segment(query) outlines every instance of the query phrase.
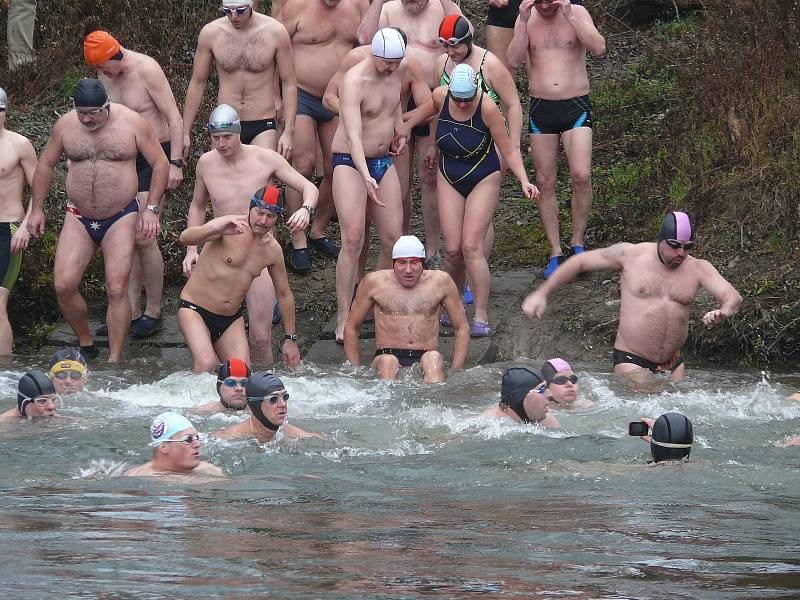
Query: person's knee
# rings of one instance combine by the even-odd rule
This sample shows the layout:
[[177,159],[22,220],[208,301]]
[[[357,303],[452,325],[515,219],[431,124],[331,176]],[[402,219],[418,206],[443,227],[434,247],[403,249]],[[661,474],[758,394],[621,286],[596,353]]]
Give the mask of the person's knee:
[[556,178],[555,173],[548,173],[542,170],[537,170],[536,175],[536,184],[540,191],[541,192],[551,192],[555,190]]
[[316,167],[316,145],[313,153],[308,152],[307,149],[303,149],[298,153],[296,148],[293,157],[293,168],[306,178],[310,178],[314,174]]
[[483,257],[483,239],[477,239],[479,240],[462,241],[462,245],[461,250],[465,260],[469,261],[476,260]]
[[194,371],[198,373],[215,371],[219,367],[219,362],[215,353],[204,353],[194,357]]
[[392,355],[382,355],[377,357],[373,365],[378,374],[378,378],[385,379],[394,379],[400,366],[397,358]]
[[106,281],[106,291],[109,302],[124,300],[127,302],[128,280],[115,280],[117,279]]
[[54,279],[54,288],[57,295],[69,295],[78,292],[80,280],[55,276]]
[[581,166],[573,169],[570,171],[573,188],[589,189],[591,185],[591,172],[589,168]]
[[351,235],[342,234],[341,245],[341,252],[351,255],[357,256],[361,252],[364,242],[364,235],[362,230],[360,234],[356,232]]
[[445,259],[451,263],[458,263],[463,259],[462,248],[461,246],[446,245],[445,246]]
[[158,246],[157,239],[149,239],[138,233],[137,234],[135,240],[135,249],[138,254],[143,256],[146,255],[151,255],[157,253],[160,257],[160,250]]
[[421,365],[423,373],[423,380],[428,383],[444,382],[444,359],[441,353],[437,351],[428,351],[423,356],[421,360]]

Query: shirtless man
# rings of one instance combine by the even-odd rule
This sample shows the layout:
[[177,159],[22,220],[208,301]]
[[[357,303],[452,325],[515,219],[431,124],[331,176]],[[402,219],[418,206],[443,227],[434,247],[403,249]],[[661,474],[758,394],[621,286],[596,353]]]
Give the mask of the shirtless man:
[[[84,355],[91,359],[98,354],[88,327],[87,306],[79,290],[81,279],[98,246],[102,249],[105,265],[105,284],[108,301],[106,317],[109,333],[109,362],[119,362],[132,318],[127,291],[137,229],[147,239],[154,239],[160,232],[159,212],[168,177],[169,165],[156,137],[144,117],[121,104],[111,103],[102,84],[97,79],[83,79],[75,86],[72,110],[59,118],[40,157],[32,185],[32,204],[28,221],[29,232],[37,238],[44,232],[45,222],[43,207],[57,163],[64,153],[70,162],[66,178],[66,190],[69,200],[55,255],[54,283],[59,306],[63,315],[75,332]],[[147,205],[138,205],[136,198],[138,184],[135,166],[137,153],[141,153],[153,170]]]
[[359,339],[358,332],[369,311],[374,308],[376,351],[372,366],[376,370],[379,379],[395,379],[400,367],[408,367],[417,362],[421,363],[424,382],[431,383],[445,381],[444,360],[438,349],[439,311],[441,305],[450,319],[455,331],[452,368],[461,369],[466,358],[469,340],[469,326],[454,282],[446,272],[437,270],[424,270],[425,249],[416,236],[402,236],[393,247],[393,268],[372,272],[360,283],[344,332],[346,358],[356,366],[360,365]]
[[[122,47],[116,39],[105,31],[94,31],[84,40],[84,56],[87,64],[97,70],[99,79],[106,89],[110,99],[135,111],[145,118],[157,137],[170,164],[167,188],[174,191],[183,179],[183,162],[182,158],[183,130],[181,115],[168,81],[158,62],[148,56]],[[163,290],[164,264],[157,238],[146,238],[138,232],[136,238],[136,252],[131,270],[128,290],[132,313],[131,334],[136,337],[149,337],[159,328],[161,321],[161,299]],[[141,205],[149,205],[148,196],[153,171],[141,153],[136,159],[138,182],[137,199]],[[142,285],[145,291],[146,305],[143,313],[141,307]],[[97,335],[108,335],[104,325]]]
[[[445,50],[438,42],[438,28],[444,17],[450,14],[461,14],[460,9],[450,0],[374,0],[359,29],[359,39],[362,45],[367,44],[379,27],[400,27],[408,37],[408,46],[420,51],[414,55],[421,61],[429,86],[436,61]],[[427,155],[434,144],[432,132],[428,124],[416,127],[408,144],[409,152],[399,159],[408,161],[408,169],[397,168],[410,176],[415,149],[418,155],[418,177],[420,182],[422,206],[425,230],[426,254],[431,261],[428,265],[438,265],[441,231],[439,226],[436,189],[436,167],[425,163],[421,158]],[[415,107],[409,102],[408,111]]]
[[[237,114],[230,106],[220,105],[212,113],[208,126],[214,148],[199,159],[196,166],[194,194],[188,213],[187,227],[199,226],[205,222],[207,204],[210,198],[214,217],[233,214],[241,215],[248,211],[253,191],[267,185],[275,177],[303,195],[303,206],[288,219],[287,226],[293,231],[305,229],[316,207],[318,191],[314,185],[295,171],[284,158],[274,151],[254,146],[243,146],[240,137],[241,125]],[[247,294],[250,339],[255,363],[271,365],[273,361],[272,355],[271,326],[275,294],[269,273],[265,272],[254,280]],[[184,273],[188,278],[198,255],[197,246],[189,245],[183,264]]]
[[27,228],[27,216],[23,206],[23,197],[25,181],[31,186],[37,163],[36,153],[30,141],[20,134],[7,130],[5,125],[8,102],[6,92],[0,87],[0,356],[10,356],[13,348],[13,334],[7,311],[9,297],[21,267],[22,253],[27,247],[29,242],[29,234]]
[[507,50],[507,59],[512,69],[517,69],[527,57],[529,90],[531,98],[529,116],[529,139],[536,171],[536,183],[541,193],[538,204],[544,230],[550,246],[551,257],[542,275],[547,279],[565,259],[561,249],[555,188],[559,143],[563,143],[571,175],[573,195],[571,205],[573,220],[569,255],[583,252],[585,232],[592,201],[591,174],[592,127],[585,56],[587,51],[598,57],[606,52],[605,40],[595,27],[585,7],[572,5],[570,0],[522,0],[513,38]]
[[[231,105],[242,117],[242,142],[278,151],[284,158],[291,159],[297,104],[296,81],[290,41],[285,29],[276,19],[253,11],[252,0],[222,0],[222,10],[226,15],[204,26],[199,34],[192,75],[186,94],[183,114],[184,136],[184,157],[188,156],[191,129],[202,101],[205,86],[211,71],[212,61],[216,63],[219,84],[218,103]],[[278,140],[276,113],[276,100],[272,84],[277,71],[281,84],[284,131]]]
[[549,403],[544,393],[542,379],[536,372],[524,365],[518,365],[507,369],[502,378],[501,391],[501,399],[496,406],[491,407],[483,412],[482,416],[504,419],[509,419],[516,422],[537,424],[543,427],[558,429],[560,425],[556,418],[550,413]]
[[550,293],[574,279],[581,272],[605,270],[620,272],[621,303],[618,330],[614,347],[614,373],[623,377],[642,389],[652,386],[652,373],[671,371],[670,380],[681,380],[686,372],[679,352],[688,335],[690,306],[701,286],[721,302],[720,308],[706,313],[701,320],[708,327],[730,318],[738,311],[742,298],[709,262],[688,256],[693,246],[694,232],[688,215],[682,212],[670,212],[665,216],[656,243],[619,243],[604,249],[582,253],[565,262],[552,277],[524,300],[522,308],[529,317],[542,318]]
[[19,379],[17,397],[18,403],[17,407],[4,412],[0,414],[0,421],[6,421],[22,419],[30,419],[42,417],[56,417],[57,396],[52,382],[43,372],[36,370],[30,370]]
[[152,448],[152,459],[145,464],[128,469],[124,472],[125,476],[197,475],[196,474],[219,476],[225,475],[222,469],[210,463],[200,460],[201,438],[197,430],[187,418],[177,413],[169,411],[158,415],[151,424],[150,430],[151,440],[149,444]]
[[[294,368],[300,361],[295,324],[295,307],[293,295],[289,287],[281,247],[271,233],[283,209],[282,193],[276,188],[269,185],[252,193],[247,215],[230,214],[216,218],[203,225],[188,227],[180,236],[181,243],[188,245],[204,244],[203,252],[199,256],[188,281],[181,292],[178,307],[178,323],[193,357],[195,372],[213,372],[219,363],[238,356],[249,365],[250,356],[241,305],[252,286],[253,281],[266,269],[274,285],[283,319],[285,338],[283,346],[283,360]],[[271,347],[266,357],[271,363]],[[250,323],[256,325],[251,312]]]
[[320,439],[325,439],[321,434],[305,431],[287,422],[288,413],[287,406],[289,395],[282,381],[272,373],[266,372],[260,372],[252,375],[248,380],[246,388],[246,402],[252,413],[248,420],[221,430],[216,436],[222,439],[255,438],[259,444],[270,443],[281,429],[283,436],[291,438],[307,438],[314,437]]
[[[297,80],[298,100],[292,160],[293,167],[310,180],[316,167],[318,144],[322,151],[324,175],[320,188],[320,202],[307,241],[305,231],[298,231],[293,237],[289,258],[290,265],[296,272],[307,272],[311,267],[308,245],[318,252],[330,257],[338,256],[339,249],[326,236],[326,228],[332,216],[333,206],[331,187],[332,176],[331,157],[331,143],[338,124],[338,117],[322,105],[322,97],[341,60],[357,42],[356,30],[369,5],[368,0],[286,0],[280,10],[279,19],[285,27],[291,41]],[[292,192],[287,192],[287,205],[292,213],[300,208],[300,197]]]
[[341,343],[357,280],[359,258],[365,238],[365,225],[368,212],[377,228],[381,245],[377,268],[388,268],[391,262],[391,249],[402,233],[402,207],[399,182],[391,154],[399,154],[404,150],[406,138],[395,139],[395,128],[402,125],[400,98],[407,65],[404,61],[405,44],[400,33],[393,28],[383,28],[375,34],[371,48],[371,57],[356,65],[345,74],[340,87],[340,121],[332,143],[333,192],[341,230],[342,246],[337,262],[336,283],[338,311],[335,338]]
[[246,362],[236,358],[232,358],[220,364],[217,373],[216,389],[219,400],[195,407],[190,411],[196,414],[206,414],[222,412],[232,414],[245,409],[247,404],[245,394],[245,389],[251,373],[250,369]]

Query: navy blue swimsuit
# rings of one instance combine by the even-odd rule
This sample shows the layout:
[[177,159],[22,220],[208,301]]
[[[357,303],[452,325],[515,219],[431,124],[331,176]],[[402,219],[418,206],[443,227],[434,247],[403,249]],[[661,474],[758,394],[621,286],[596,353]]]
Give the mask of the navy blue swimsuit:
[[439,116],[436,134],[436,143],[439,149],[439,170],[444,177],[465,200],[476,186],[489,175],[500,170],[500,163],[492,136],[481,115],[481,109],[484,96],[482,93],[477,108],[470,119],[462,122],[452,118],[449,111],[449,96],[445,101]]

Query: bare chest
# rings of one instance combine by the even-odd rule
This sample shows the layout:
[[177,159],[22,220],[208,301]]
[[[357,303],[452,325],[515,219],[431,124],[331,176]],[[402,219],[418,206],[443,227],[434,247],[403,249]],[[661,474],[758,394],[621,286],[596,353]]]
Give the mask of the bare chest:
[[221,35],[213,46],[212,52],[217,65],[220,69],[229,73],[243,71],[255,73],[261,73],[271,68],[275,61],[275,46],[260,29],[260,35]]
[[442,53],[442,49],[438,42],[438,27],[444,17],[444,13],[440,2],[429,2],[426,8],[421,14],[411,15],[399,3],[387,8],[387,19],[389,26],[401,28],[407,35],[409,46],[433,52],[437,55]]
[[132,134],[121,131],[115,126],[109,124],[100,131],[93,134],[84,133],[79,131],[72,134],[64,136],[64,148],[66,156],[71,160],[76,162],[83,161],[104,161],[117,162],[134,160],[137,154],[136,142]]
[[530,47],[531,51],[563,50],[576,52],[581,51],[583,47],[573,29],[567,22],[562,19],[558,19],[553,23],[544,22],[541,20],[535,20],[529,27],[529,33]]
[[622,283],[625,289],[635,297],[646,300],[666,300],[686,306],[691,306],[699,286],[695,278],[689,273],[674,273],[662,274],[644,270],[639,273],[623,277]]
[[[361,111],[364,118],[376,118],[394,114],[400,100],[402,78],[396,73],[389,78],[385,85],[379,87],[371,86],[370,91],[363,96],[361,104]],[[365,85],[370,85],[366,81]]]
[[155,108],[153,101],[146,87],[142,84],[140,79],[136,77],[115,78],[104,78],[103,83],[107,90],[111,101],[121,104],[138,113],[143,113],[151,111]]
[[210,196],[215,217],[231,214],[245,214],[248,210],[250,200],[254,192],[268,183],[270,173],[264,173],[262,168],[257,170],[254,166],[254,170],[237,170],[236,174],[220,169],[212,177],[206,176],[204,181]]
[[222,248],[220,255],[224,265],[228,268],[240,273],[245,273],[253,278],[258,277],[267,264],[271,264],[270,255],[271,257],[269,242],[249,236],[230,236]]
[[311,10],[311,5],[303,16],[298,20],[296,32],[292,37],[293,46],[303,45],[308,46],[320,45],[341,44],[351,47],[356,40],[356,32],[360,19],[360,12],[351,6],[342,6],[341,2],[339,6],[333,11],[322,13]]
[[380,293],[375,296],[375,303],[384,315],[391,317],[405,317],[424,318],[438,312],[439,302],[437,298],[433,298],[428,291],[421,289],[417,291],[394,289],[394,286],[386,286]]
[[0,142],[0,180],[3,180],[11,175],[17,175],[21,174],[20,159],[16,150],[11,143]]

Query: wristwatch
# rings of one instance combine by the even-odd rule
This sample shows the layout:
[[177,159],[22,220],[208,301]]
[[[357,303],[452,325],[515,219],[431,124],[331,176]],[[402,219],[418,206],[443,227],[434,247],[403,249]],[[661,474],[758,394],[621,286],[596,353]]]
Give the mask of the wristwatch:
[[146,209],[151,211],[152,212],[157,215],[161,212],[159,205],[155,204],[147,204]]
[[285,334],[284,336],[284,340],[296,341],[298,340],[298,336],[295,332],[295,334]]
[[180,158],[176,159],[172,159],[168,161],[170,164],[182,169],[186,166],[185,165],[184,161]]
[[305,209],[308,211],[310,220],[313,220],[315,213],[315,208],[307,205],[302,205],[301,208]]

